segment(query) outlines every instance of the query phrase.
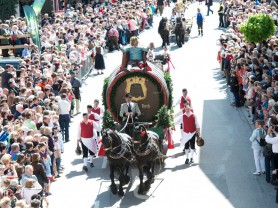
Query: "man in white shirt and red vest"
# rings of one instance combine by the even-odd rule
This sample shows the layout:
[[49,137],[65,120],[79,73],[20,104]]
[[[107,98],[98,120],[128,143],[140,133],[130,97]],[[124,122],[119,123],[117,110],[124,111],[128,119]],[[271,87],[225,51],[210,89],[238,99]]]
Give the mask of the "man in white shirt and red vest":
[[177,106],[178,104],[180,105],[180,109],[183,109],[184,107],[184,101],[187,100],[190,106],[191,107],[192,107],[191,100],[189,96],[188,97],[188,92],[186,88],[183,88],[182,91],[182,95],[181,97],[174,106]]
[[181,147],[185,146],[186,159],[185,164],[189,164],[189,147],[190,149],[190,163],[194,163],[193,157],[195,150],[195,141],[196,133],[200,134],[200,127],[196,117],[191,110],[191,108],[188,104],[184,107],[184,111],[182,110],[177,114],[175,120],[175,124],[182,124],[183,128],[182,127],[181,132],[182,138],[180,143]]
[[97,121],[100,122],[101,119],[103,115],[103,109],[99,107],[99,101],[100,100],[96,99],[94,100],[94,104],[92,108],[92,112],[96,114],[100,117],[100,119],[96,119],[93,121]]
[[[94,100],[94,106],[90,105],[87,105],[87,111],[89,115],[89,119],[94,121],[98,123],[98,125],[101,125],[100,121],[101,121],[103,113],[102,109],[98,106],[99,104],[99,100],[95,99],[97,100]],[[100,132],[97,132],[97,136],[99,137],[100,136]]]
[[94,155],[96,155],[98,150],[97,131],[101,131],[101,127],[94,121],[89,119],[89,117],[88,113],[83,113],[83,120],[79,123],[77,132],[77,137],[78,139],[77,144],[78,146],[80,141],[81,142],[81,146],[83,153],[83,160],[84,166],[83,164],[83,169],[86,173],[88,170],[88,166],[87,168],[88,162],[88,152],[90,155],[90,167],[94,167],[93,161]]
[[[174,107],[178,105],[181,107],[179,108],[183,110],[183,112],[185,112],[184,109],[185,105],[187,105],[188,104],[191,108],[193,113],[193,111],[190,97],[188,96],[188,92],[186,88],[183,88],[182,91],[182,95],[181,97],[174,106]],[[183,128],[181,123],[180,129],[184,129]],[[185,152],[185,148],[184,146],[183,152]]]

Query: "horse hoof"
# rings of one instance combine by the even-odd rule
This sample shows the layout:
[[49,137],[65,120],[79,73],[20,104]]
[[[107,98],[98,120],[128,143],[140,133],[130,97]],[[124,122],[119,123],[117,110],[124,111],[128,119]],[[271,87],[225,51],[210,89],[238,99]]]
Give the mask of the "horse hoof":
[[113,195],[117,194],[117,186],[115,185],[111,185],[110,187],[112,194],[115,194]]
[[138,192],[139,195],[144,195],[144,191],[139,189]]
[[123,191],[119,191],[118,194],[120,197],[124,196],[124,192]]
[[151,184],[145,184],[145,192],[149,191],[151,186],[149,185]]

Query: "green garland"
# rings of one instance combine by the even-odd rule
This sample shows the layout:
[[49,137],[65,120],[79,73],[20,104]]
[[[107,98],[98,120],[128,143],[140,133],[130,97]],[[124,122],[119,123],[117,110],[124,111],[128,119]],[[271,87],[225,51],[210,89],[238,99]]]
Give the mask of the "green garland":
[[169,98],[168,109],[171,109],[173,104],[173,85],[171,76],[169,72],[165,72],[164,74],[164,78],[166,82],[169,93]]
[[109,79],[109,77],[106,77],[104,80],[103,88],[102,93],[102,103],[104,107],[105,112],[107,110],[106,95],[108,85]]
[[0,18],[1,20],[5,20],[10,19],[10,18],[13,14],[14,16],[16,12],[16,5],[18,5],[19,1],[17,0],[1,0],[0,3]]

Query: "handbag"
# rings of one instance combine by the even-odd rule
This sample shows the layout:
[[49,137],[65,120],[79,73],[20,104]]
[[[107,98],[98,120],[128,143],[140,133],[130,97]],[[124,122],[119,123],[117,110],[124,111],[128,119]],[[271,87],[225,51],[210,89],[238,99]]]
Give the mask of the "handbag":
[[266,141],[265,140],[265,136],[262,131],[264,130],[260,129],[259,132],[260,141],[259,142],[256,138],[256,140],[259,144],[259,145],[263,147],[267,145]]
[[81,155],[82,153],[82,151],[79,145],[77,145],[75,152],[77,156]]
[[197,146],[201,147],[204,146],[205,143],[203,138],[197,133],[196,135],[197,139],[196,140]]

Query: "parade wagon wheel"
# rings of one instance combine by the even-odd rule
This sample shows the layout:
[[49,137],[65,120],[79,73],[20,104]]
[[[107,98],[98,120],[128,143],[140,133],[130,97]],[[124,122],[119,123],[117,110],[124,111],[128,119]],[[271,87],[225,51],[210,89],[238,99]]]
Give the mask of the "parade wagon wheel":
[[123,98],[126,93],[131,93],[133,97],[131,101],[138,103],[141,112],[140,121],[147,122],[155,122],[155,116],[160,108],[164,105],[168,106],[170,108],[172,104],[172,92],[169,88],[169,84],[165,78],[163,72],[155,65],[149,62],[148,63],[149,67],[153,70],[144,72],[138,68],[134,68],[128,73],[123,71],[118,74],[119,68],[118,66],[112,73],[109,78],[106,79],[106,83],[104,83],[103,94],[103,101],[106,109],[108,109],[113,117],[117,122],[121,123],[121,118],[119,117],[120,107],[123,102],[124,104],[124,98]]

